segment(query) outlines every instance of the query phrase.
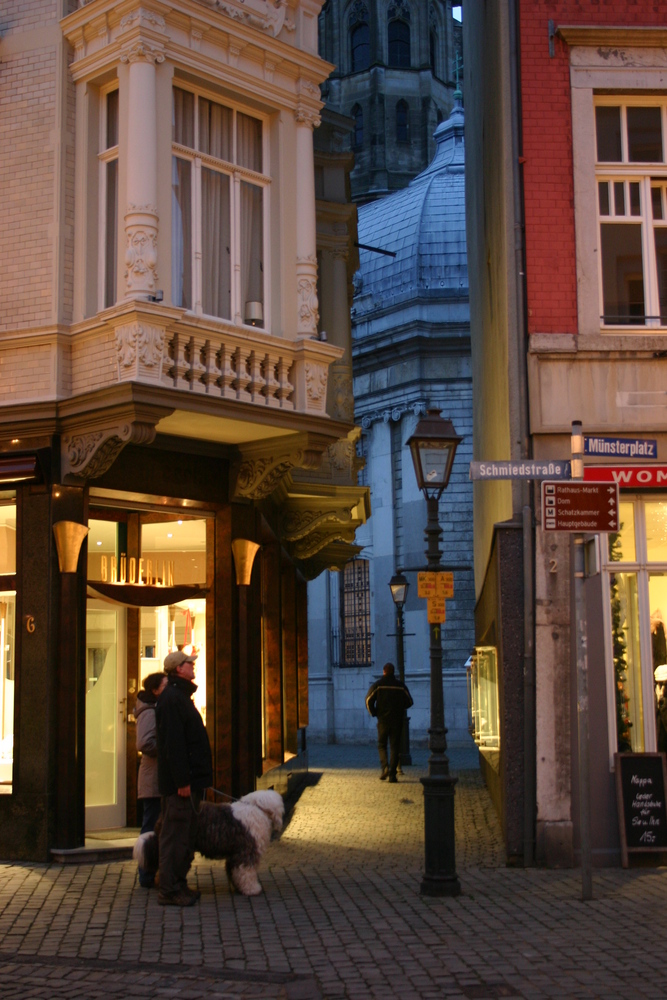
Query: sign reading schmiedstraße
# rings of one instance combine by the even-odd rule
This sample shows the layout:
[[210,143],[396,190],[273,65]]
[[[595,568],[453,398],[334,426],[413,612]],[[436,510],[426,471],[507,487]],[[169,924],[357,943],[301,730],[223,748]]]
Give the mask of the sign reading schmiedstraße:
[[570,479],[570,462],[565,460],[526,460],[514,461],[508,460],[506,461],[497,461],[471,462],[469,476],[473,480],[523,479],[527,480],[542,479]]
[[550,530],[592,533],[618,531],[618,518],[619,488],[617,484],[572,481],[568,482],[542,482],[542,526],[544,530]]

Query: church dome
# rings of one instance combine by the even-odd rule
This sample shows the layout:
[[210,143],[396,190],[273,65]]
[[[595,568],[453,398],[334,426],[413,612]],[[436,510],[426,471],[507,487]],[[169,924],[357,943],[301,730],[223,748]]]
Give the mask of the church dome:
[[449,118],[438,126],[434,134],[436,153],[430,165],[403,190],[358,208],[358,244],[394,252],[394,257],[360,248],[360,267],[355,276],[355,292],[352,322],[358,322],[372,312],[401,304],[410,299],[434,298],[460,301],[468,298],[468,281],[466,253],[464,156],[464,114],[458,92],[455,106]]

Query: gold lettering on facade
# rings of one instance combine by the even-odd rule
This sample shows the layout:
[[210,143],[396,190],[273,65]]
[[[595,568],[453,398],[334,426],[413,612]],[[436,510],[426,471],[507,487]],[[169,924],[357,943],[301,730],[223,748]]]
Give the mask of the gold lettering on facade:
[[138,582],[140,585],[144,583],[143,575],[144,573],[144,559],[140,557],[138,567]]
[[153,584],[153,578],[152,574],[153,572],[153,568],[152,559],[146,559],[146,581],[147,585],[152,586]]
[[108,576],[108,569],[107,556],[102,554],[101,559],[101,578],[103,582],[107,582]]
[[133,586],[136,582],[136,560],[134,557],[130,557],[129,562],[129,583]]
[[166,567],[165,560],[163,560],[162,563],[162,573],[161,582],[162,586],[166,586]]
[[115,556],[110,557],[110,571],[111,577],[110,582],[114,584],[118,582],[117,577],[117,560]]
[[169,586],[174,586],[174,562],[170,560],[169,565]]
[[125,553],[121,553],[120,560],[120,583],[125,585],[127,574],[127,558]]

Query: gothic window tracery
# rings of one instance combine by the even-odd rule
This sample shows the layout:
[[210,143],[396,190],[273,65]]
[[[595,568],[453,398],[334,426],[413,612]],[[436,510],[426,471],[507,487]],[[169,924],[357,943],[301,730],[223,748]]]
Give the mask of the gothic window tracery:
[[360,0],[355,0],[348,13],[348,25],[350,44],[350,63],[352,72],[357,72],[370,68],[370,32],[368,7]]

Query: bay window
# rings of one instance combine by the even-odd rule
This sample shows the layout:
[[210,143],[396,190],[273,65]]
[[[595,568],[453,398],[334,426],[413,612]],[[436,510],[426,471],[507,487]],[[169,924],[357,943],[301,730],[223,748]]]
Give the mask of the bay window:
[[199,313],[264,328],[265,279],[264,254],[269,177],[265,174],[262,121],[235,108],[221,104],[195,92],[175,87],[173,92],[172,225],[172,298],[174,305]]
[[626,325],[652,328],[667,326],[667,162],[664,137],[667,124],[667,103],[645,97],[620,102],[618,97],[596,98],[596,172],[598,205],[601,306],[602,321],[605,326]]

